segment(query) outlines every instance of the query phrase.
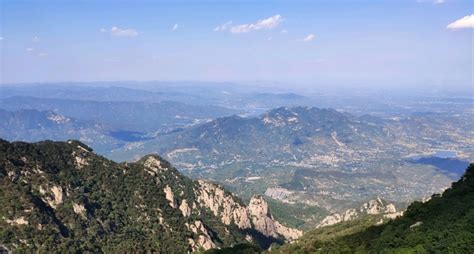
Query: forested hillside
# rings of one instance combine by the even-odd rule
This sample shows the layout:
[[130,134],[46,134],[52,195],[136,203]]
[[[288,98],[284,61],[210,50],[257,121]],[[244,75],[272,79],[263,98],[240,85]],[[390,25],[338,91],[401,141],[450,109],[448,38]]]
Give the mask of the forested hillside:
[[11,251],[55,253],[78,252],[145,252],[178,253],[230,246],[239,243],[251,243],[266,248],[270,243],[294,239],[301,235],[300,231],[289,228],[274,220],[264,199],[260,197],[253,197],[247,206],[238,198],[218,185],[204,181],[194,181],[182,175],[166,161],[155,155],[149,155],[134,163],[116,163],[94,154],[90,148],[78,141],[58,142],[47,141],[32,143],[0,141],[0,243],[0,247]]
[[[412,203],[402,217],[382,225],[370,227],[354,234],[349,229],[344,236],[340,236],[345,227],[355,229],[354,225],[346,224],[323,229],[308,233],[293,244],[286,245],[270,252],[274,253],[472,253],[474,249],[474,164],[471,164],[461,179],[455,183],[441,195],[433,195],[431,199],[425,203],[417,202]],[[331,231],[338,234],[330,234]]]

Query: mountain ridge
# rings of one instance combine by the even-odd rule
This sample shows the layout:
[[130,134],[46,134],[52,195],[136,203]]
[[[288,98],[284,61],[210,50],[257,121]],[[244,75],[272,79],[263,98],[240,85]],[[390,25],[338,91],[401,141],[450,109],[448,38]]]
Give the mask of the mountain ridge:
[[249,206],[245,206],[240,199],[218,185],[201,180],[195,181],[182,175],[166,161],[156,155],[148,155],[134,163],[116,163],[93,153],[92,149],[78,141],[59,142],[45,141],[31,144],[23,142],[8,142],[0,139],[0,199],[5,208],[0,211],[0,241],[5,248],[20,251],[69,251],[74,250],[99,252],[128,251],[152,251],[180,253],[233,245],[239,243],[253,243],[265,248],[272,243],[295,239],[301,235],[301,231],[289,228],[281,224],[273,218],[264,199],[257,196],[252,198]]
[[[333,109],[321,109],[313,107],[279,107],[256,117],[231,116],[220,118],[179,131],[168,134],[159,135],[154,139],[136,143],[132,146],[112,151],[109,156],[118,159],[133,159],[138,154],[156,152],[162,155],[185,173],[197,178],[212,179],[243,195],[262,194],[273,189],[280,189],[286,194],[278,197],[281,202],[298,202],[321,207],[331,211],[343,210],[354,206],[358,202],[365,202],[379,195],[384,199],[399,202],[405,202],[430,195],[448,186],[452,180],[452,175],[426,165],[416,164],[404,158],[411,154],[420,154],[430,150],[440,143],[436,138],[442,131],[419,124],[419,120],[397,120],[355,115]],[[443,134],[444,146],[456,147],[457,141],[450,140],[451,136]],[[451,137],[463,137],[454,133]]]

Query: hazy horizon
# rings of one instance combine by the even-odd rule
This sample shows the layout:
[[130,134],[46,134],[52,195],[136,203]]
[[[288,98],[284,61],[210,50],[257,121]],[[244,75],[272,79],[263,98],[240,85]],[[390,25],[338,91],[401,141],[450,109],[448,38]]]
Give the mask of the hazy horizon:
[[3,18],[0,29],[1,71],[0,84],[73,82],[170,81],[190,80],[201,82],[231,82],[245,84],[276,84],[320,88],[329,87],[408,88],[429,89],[446,87],[465,91],[472,90],[473,6],[471,1],[407,0],[374,2],[366,1],[262,1],[256,3],[245,1],[216,2],[158,1],[136,1],[132,7],[128,1],[85,1],[69,2],[47,1],[3,1],[0,5]]

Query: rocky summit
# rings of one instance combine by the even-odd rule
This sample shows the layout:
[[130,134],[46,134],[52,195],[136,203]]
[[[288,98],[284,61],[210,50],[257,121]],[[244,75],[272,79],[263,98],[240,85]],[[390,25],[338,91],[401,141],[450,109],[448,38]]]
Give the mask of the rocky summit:
[[201,180],[194,181],[182,175],[169,163],[156,155],[148,155],[133,163],[116,163],[94,153],[91,148],[77,141],[59,142],[45,141],[36,143],[10,142],[0,140],[0,198],[2,205],[0,212],[0,240],[3,249],[22,252],[72,252],[76,251],[105,252],[138,252],[183,253],[230,246],[241,243],[251,243],[265,248],[275,242],[281,243],[298,238],[303,232],[284,225],[274,219],[265,200],[260,196],[254,196],[246,206],[240,199],[217,184]]

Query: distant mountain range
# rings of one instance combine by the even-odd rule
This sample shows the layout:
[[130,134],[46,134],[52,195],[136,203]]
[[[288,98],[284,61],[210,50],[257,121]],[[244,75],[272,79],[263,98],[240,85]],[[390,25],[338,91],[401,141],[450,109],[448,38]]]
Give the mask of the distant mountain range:
[[[192,157],[197,153],[203,165],[217,165],[228,162],[237,161],[245,161],[266,162],[270,163],[276,159],[280,162],[289,161],[300,161],[319,153],[326,155],[338,149],[345,150],[363,149],[381,147],[394,142],[394,136],[382,126],[366,121],[360,121],[357,117],[330,109],[324,109],[298,107],[294,108],[280,108],[272,110],[258,117],[248,118],[233,116],[222,118],[188,129],[159,137],[155,140],[147,142],[145,147],[150,145],[150,149],[157,149],[161,153],[172,158],[186,153],[175,149],[188,149]],[[345,157],[342,153],[338,157]]]
[[25,109],[33,109],[43,111],[52,111],[62,115],[84,121],[91,121],[103,124],[115,129],[120,130],[143,132],[155,132],[184,126],[215,118],[234,114],[238,112],[233,110],[216,106],[204,106],[188,105],[180,102],[164,101],[154,103],[122,101],[105,101],[79,100],[48,98],[42,98],[18,96],[6,98],[0,100],[0,108],[5,110],[14,111]]
[[90,148],[78,141],[58,142],[47,141],[35,143],[9,142],[0,139],[0,199],[2,208],[0,212],[0,251],[57,253],[64,252],[141,252],[182,253],[219,247],[227,247],[240,243],[249,243],[266,248],[273,242],[281,243],[301,236],[301,231],[287,227],[274,219],[265,200],[257,195],[246,205],[234,195],[216,184],[200,180],[194,181],[182,175],[166,161],[155,155],[146,156],[134,163],[116,163],[94,154]]
[[282,188],[286,194],[278,196],[285,202],[303,202],[338,210],[353,207],[378,195],[390,200],[405,202],[438,192],[447,186],[460,175],[438,170],[436,168],[402,159],[413,154],[424,154],[438,147],[448,147],[458,151],[468,160],[474,157],[471,150],[465,148],[469,141],[469,126],[457,125],[456,121],[444,123],[434,114],[395,119],[385,119],[367,115],[357,116],[331,109],[322,109],[306,107],[283,107],[271,110],[261,116],[245,118],[237,116],[225,117],[168,134],[159,135],[154,139],[134,143],[132,148],[126,147],[115,150],[107,156],[118,160],[133,159],[140,155],[152,152],[161,154],[187,173],[195,177],[210,178],[225,184],[234,191],[244,195],[254,192],[265,193],[267,188]]
[[124,142],[119,139],[114,138],[110,133],[110,128],[105,125],[89,121],[78,120],[73,118],[68,117],[52,111],[40,111],[33,109],[23,109],[12,112],[0,109],[0,117],[2,120],[0,123],[0,138],[11,140],[19,140],[31,142],[50,139],[51,140],[67,140],[73,138],[86,142],[92,145],[102,152],[106,152],[112,149],[122,146]]
[[116,82],[114,83],[89,83],[51,84],[7,86],[0,87],[0,99],[4,99],[14,97],[32,97],[48,99],[56,99],[90,101],[107,102],[137,102],[156,103],[168,101],[172,101],[192,105],[206,106],[211,105],[234,109],[234,110],[245,112],[259,111],[281,106],[311,105],[313,100],[307,97],[292,92],[276,91],[271,93],[261,88],[254,86],[241,86],[229,83],[220,83],[172,82]]

